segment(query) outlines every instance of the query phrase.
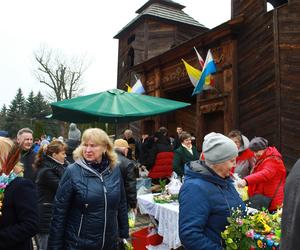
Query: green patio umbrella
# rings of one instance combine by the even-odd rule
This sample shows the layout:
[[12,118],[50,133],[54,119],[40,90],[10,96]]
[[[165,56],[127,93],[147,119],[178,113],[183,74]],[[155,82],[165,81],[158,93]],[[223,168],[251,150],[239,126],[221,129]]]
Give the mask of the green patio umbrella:
[[50,104],[54,115],[51,118],[69,122],[82,123],[86,123],[94,121],[113,123],[122,123],[134,121],[147,117],[165,113],[189,106],[189,103],[181,102],[163,98],[156,97],[125,92],[125,91],[117,89],[113,89],[107,91],[65,100],[53,103]]

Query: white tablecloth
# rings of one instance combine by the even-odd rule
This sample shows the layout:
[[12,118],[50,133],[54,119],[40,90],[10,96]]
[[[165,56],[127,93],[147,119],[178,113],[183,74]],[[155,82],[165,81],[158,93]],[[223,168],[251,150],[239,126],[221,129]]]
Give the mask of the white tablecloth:
[[178,229],[178,225],[179,207],[178,203],[171,203],[165,204],[155,203],[153,200],[153,194],[147,194],[145,195],[140,195],[137,197],[139,209],[142,214],[148,214],[153,216],[159,221],[158,230],[159,235],[163,236],[163,243],[167,245],[171,248],[175,249],[181,246],[181,243],[179,238]]

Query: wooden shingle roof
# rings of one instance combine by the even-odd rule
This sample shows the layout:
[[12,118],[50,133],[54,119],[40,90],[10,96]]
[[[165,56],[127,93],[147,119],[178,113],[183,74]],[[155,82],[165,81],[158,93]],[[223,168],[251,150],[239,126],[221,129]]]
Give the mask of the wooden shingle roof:
[[188,25],[190,25],[201,28],[207,28],[191,17],[182,10],[186,6],[181,5],[170,0],[150,0],[145,4],[138,10],[136,12],[138,15],[121,30],[116,34],[114,38],[119,38],[120,36],[137,22],[146,17],[152,17],[166,20],[176,22],[182,23]]

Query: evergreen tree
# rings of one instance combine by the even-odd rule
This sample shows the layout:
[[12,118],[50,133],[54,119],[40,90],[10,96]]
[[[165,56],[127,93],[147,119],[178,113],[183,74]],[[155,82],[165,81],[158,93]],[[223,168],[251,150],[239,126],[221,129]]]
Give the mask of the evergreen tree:
[[45,99],[41,92],[38,92],[38,93],[34,99],[35,101],[35,106],[38,107],[38,112],[35,117],[37,118],[35,123],[34,126],[34,132],[36,136],[36,137],[40,137],[40,135],[45,134],[58,137],[56,136],[60,135],[59,130],[59,125],[57,121],[51,119],[47,119],[46,116],[52,113],[51,108],[47,101]]
[[37,112],[38,112],[38,108],[35,103],[35,97],[33,91],[31,91],[27,99],[26,100],[26,116],[30,119],[36,116]]
[[41,93],[40,90],[34,99],[36,107],[38,107],[38,113],[35,115],[38,117],[42,116],[43,117],[52,113],[51,108],[47,101],[46,101],[44,97]]
[[7,109],[5,103],[2,107],[1,111],[0,112],[0,117],[6,117],[7,113]]
[[29,120],[25,118],[26,108],[26,101],[24,97],[21,89],[19,88],[15,97],[9,106],[9,108],[7,112],[7,115],[5,127],[11,136],[15,136],[17,132],[20,128],[25,127],[29,125]]
[[2,131],[5,127],[6,122],[7,110],[5,103],[2,107],[1,111],[0,112],[0,128]]

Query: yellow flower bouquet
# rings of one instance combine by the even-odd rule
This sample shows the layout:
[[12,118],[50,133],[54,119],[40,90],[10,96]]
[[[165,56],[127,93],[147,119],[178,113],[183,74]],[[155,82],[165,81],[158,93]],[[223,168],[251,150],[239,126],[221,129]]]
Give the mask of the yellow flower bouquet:
[[221,234],[221,235],[225,242],[226,250],[231,250],[235,249],[242,250],[266,249],[273,250],[278,250],[280,241],[280,230],[281,212],[280,208],[276,213],[272,214],[266,211],[257,211],[256,213],[252,214],[243,215],[241,210],[236,209],[232,210],[231,217],[228,218],[229,225],[225,229]]

